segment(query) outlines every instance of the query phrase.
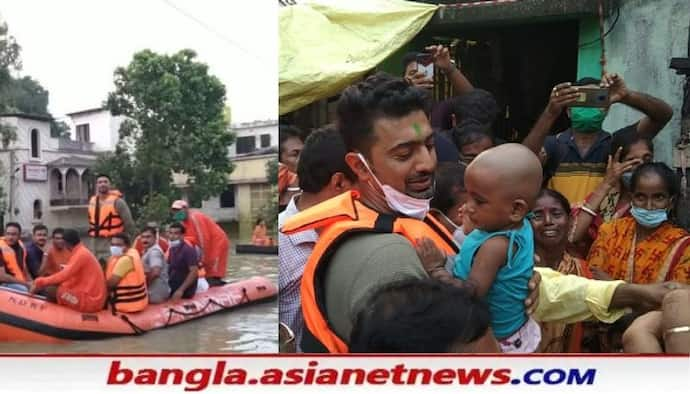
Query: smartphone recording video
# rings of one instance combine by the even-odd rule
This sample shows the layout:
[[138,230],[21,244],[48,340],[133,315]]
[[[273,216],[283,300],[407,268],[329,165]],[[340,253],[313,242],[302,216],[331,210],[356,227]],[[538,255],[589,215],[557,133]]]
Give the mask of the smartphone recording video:
[[433,80],[434,76],[434,67],[433,58],[431,54],[426,53],[422,53],[417,55],[416,59],[417,65],[417,71],[423,73],[428,80]]
[[570,104],[570,106],[585,107],[593,107],[604,108],[609,105],[609,90],[605,88],[582,87],[578,87],[579,97],[575,103]]

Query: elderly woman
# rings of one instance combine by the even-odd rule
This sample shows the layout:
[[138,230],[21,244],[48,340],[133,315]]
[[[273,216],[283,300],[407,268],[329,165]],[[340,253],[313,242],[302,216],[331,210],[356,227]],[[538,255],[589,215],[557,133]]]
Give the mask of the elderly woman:
[[596,277],[626,280],[631,283],[646,284],[672,280],[683,283],[690,283],[690,235],[683,229],[673,224],[671,220],[680,189],[679,181],[674,171],[662,163],[646,163],[637,168],[632,176],[630,189],[631,195],[631,217],[622,218],[602,225],[597,238],[592,246],[588,259],[589,265]]

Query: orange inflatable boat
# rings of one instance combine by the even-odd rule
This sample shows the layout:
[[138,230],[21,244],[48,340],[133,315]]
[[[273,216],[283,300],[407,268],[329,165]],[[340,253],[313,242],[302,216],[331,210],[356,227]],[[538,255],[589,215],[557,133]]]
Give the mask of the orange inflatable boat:
[[95,313],[81,313],[47,301],[44,298],[6,288],[0,286],[0,341],[47,342],[58,342],[68,340],[92,340],[127,335],[139,335],[155,329],[169,327],[221,311],[261,301],[267,301],[276,297],[277,288],[274,283],[263,277],[252,278],[216,287],[212,287],[207,291],[196,295],[192,299],[151,305],[142,312],[121,314],[106,310]]

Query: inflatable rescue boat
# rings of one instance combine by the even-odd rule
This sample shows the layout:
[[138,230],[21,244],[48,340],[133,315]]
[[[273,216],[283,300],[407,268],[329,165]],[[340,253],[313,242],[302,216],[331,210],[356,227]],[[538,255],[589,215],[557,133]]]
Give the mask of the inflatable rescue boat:
[[171,301],[162,304],[150,305],[143,311],[136,313],[115,313],[109,309],[94,313],[81,313],[45,300],[45,298],[6,288],[0,286],[0,341],[45,342],[58,342],[70,340],[91,340],[128,335],[140,335],[149,331],[179,324],[218,312],[257,302],[275,299],[278,287],[270,280],[262,277],[253,277],[248,279],[211,288],[205,292],[196,295],[191,299]]

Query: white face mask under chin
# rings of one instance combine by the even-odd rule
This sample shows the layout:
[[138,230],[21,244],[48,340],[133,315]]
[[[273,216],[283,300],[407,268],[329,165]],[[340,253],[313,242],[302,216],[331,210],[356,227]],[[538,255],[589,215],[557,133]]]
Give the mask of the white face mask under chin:
[[458,227],[457,227],[453,234],[454,239],[458,245],[459,246],[461,246],[464,241],[466,237],[466,235],[463,230],[462,226]]
[[420,199],[412,197],[400,192],[388,185],[381,184],[378,179],[369,166],[366,160],[360,152],[358,155],[376,183],[383,193],[388,207],[394,211],[404,215],[422,220],[427,214],[429,210],[431,198],[427,199]]

